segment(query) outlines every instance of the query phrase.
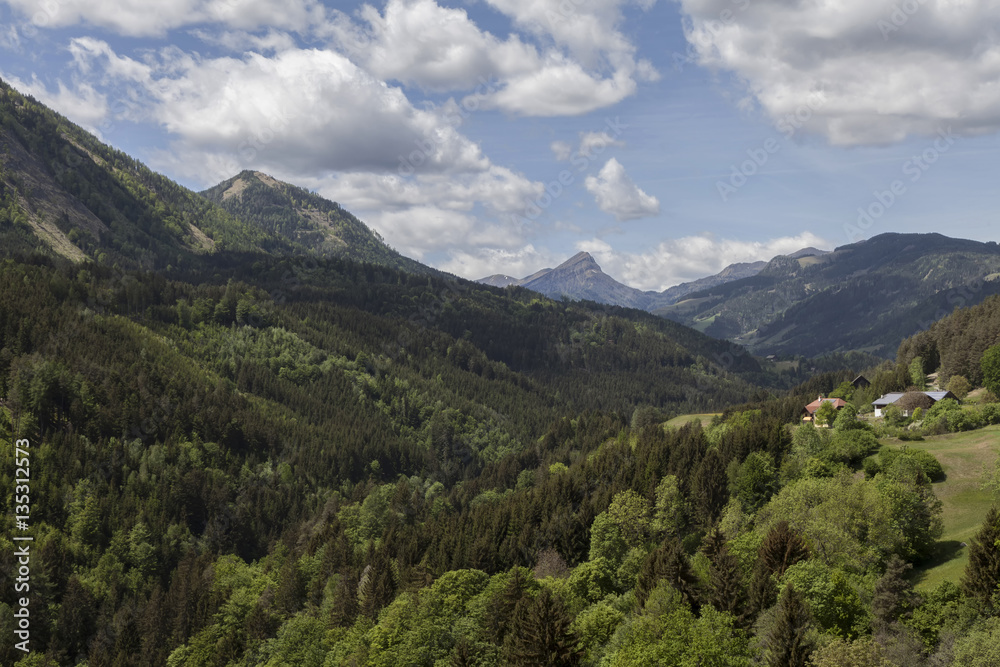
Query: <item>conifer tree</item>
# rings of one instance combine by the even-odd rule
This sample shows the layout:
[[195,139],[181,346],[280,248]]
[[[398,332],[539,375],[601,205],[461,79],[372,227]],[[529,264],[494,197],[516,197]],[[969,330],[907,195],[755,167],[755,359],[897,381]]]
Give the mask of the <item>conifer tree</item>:
[[873,627],[876,631],[883,630],[904,618],[912,609],[914,598],[913,587],[911,583],[905,579],[906,572],[913,567],[894,554],[888,562],[886,571],[875,585],[872,606]]
[[756,616],[774,604],[777,594],[775,583],[789,567],[808,557],[808,549],[801,537],[791,530],[787,522],[781,520],[768,533],[759,549],[749,592],[750,608]]
[[764,637],[765,663],[771,667],[805,667],[814,647],[809,635],[812,625],[808,610],[801,596],[792,585],[787,585],[783,591],[778,603],[774,623]]
[[511,571],[505,587],[486,610],[484,625],[489,639],[494,643],[502,646],[512,624],[517,606],[525,596],[527,581],[522,568],[514,567]]
[[708,528],[716,521],[728,499],[728,479],[722,457],[716,449],[711,449],[706,454],[693,477],[692,488],[693,501],[697,517],[701,526]]
[[580,664],[584,655],[579,646],[577,637],[570,627],[572,621],[561,599],[546,588],[542,588],[535,600],[525,597],[519,604],[515,616],[508,653],[508,664],[518,667],[535,667],[543,665],[554,667],[574,667]]
[[738,559],[729,551],[722,533],[716,528],[705,539],[702,550],[711,564],[709,575],[708,589],[705,596],[705,601],[712,605],[716,610],[729,613],[735,618],[738,626],[748,629],[751,624],[749,600],[743,578],[741,566]]
[[770,573],[780,578],[789,567],[809,556],[808,548],[802,538],[791,529],[787,521],[780,521],[769,531],[759,551],[759,556]]
[[666,580],[668,584],[680,593],[683,599],[697,613],[700,602],[698,587],[698,580],[691,567],[680,543],[675,537],[666,541],[646,559],[638,576],[635,592],[638,604],[643,605],[650,594],[661,580]]
[[962,588],[965,594],[983,604],[989,604],[1000,591],[1000,511],[994,505],[989,511],[979,531],[969,544],[969,560],[962,581]]

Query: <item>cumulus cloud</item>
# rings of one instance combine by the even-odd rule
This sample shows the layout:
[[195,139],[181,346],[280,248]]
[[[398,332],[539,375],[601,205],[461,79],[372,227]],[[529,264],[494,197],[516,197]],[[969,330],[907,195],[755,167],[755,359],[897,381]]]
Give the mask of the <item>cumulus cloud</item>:
[[[399,89],[385,85],[333,50],[289,49],[270,57],[250,52],[239,58],[206,59],[167,49],[154,66],[117,55],[103,42],[89,38],[74,39],[71,49],[85,71],[102,62],[108,75],[140,85],[149,101],[148,115],[180,140],[174,147],[181,159],[193,153],[213,155],[225,162],[225,157],[235,164],[268,162],[283,165],[286,170],[306,174],[328,171],[358,170],[411,173],[488,170],[491,164],[477,145],[461,134],[441,111],[415,108]],[[204,173],[212,160],[191,161],[188,176],[221,180],[218,173]]]
[[[557,3],[490,3],[513,18],[518,26],[546,44],[543,49],[524,41],[515,33],[503,40],[479,28],[463,9],[441,7],[435,0],[388,0],[382,13],[370,5],[362,6],[356,21],[341,12],[336,13],[328,28],[336,42],[376,77],[439,91],[465,91],[476,89],[473,95],[462,100],[463,104],[533,116],[577,115],[615,104],[636,91],[637,81],[655,79],[658,75],[649,62],[634,59],[635,47],[615,28],[622,19],[621,0],[587,0],[561,18],[559,12],[569,11]],[[549,5],[559,20],[551,20],[549,29],[541,29],[536,21],[540,5]],[[582,34],[566,26],[575,26]]]
[[317,190],[366,220],[400,251],[417,258],[455,245],[505,247],[523,242],[526,231],[513,215],[542,194],[545,186],[490,160],[477,145],[457,129],[454,104],[417,109],[400,89],[386,85],[333,50],[286,49],[269,56],[249,52],[240,57],[201,58],[170,48],[142,62],[115,53],[106,42],[83,37],[73,41],[70,49],[80,70],[118,85],[139,89],[137,105],[128,113],[164,127],[174,139],[169,150],[160,152],[157,165],[208,187],[250,167]]
[[267,26],[281,29],[306,30],[310,24],[323,20],[326,11],[317,0],[59,0],[55,2],[39,2],[35,0],[4,0],[37,28],[58,28],[85,23],[129,36],[161,36],[171,29],[203,23],[221,23],[237,29],[254,29]]
[[688,20],[686,34],[701,64],[737,73],[751,96],[784,132],[802,129],[822,135],[834,145],[883,144],[899,141],[911,135],[930,135],[950,125],[956,133],[976,134],[1000,131],[1000,45],[995,37],[1000,23],[1000,4],[983,0],[964,2],[936,0],[894,4],[852,0],[836,3],[819,3],[809,0],[775,3],[720,0],[677,0]]
[[769,260],[776,256],[791,253],[806,247],[831,248],[833,244],[810,232],[804,232],[797,235],[776,238],[760,242],[717,238],[713,235],[707,234],[662,241],[654,249],[633,253],[618,251],[602,239],[592,239],[579,242],[576,249],[591,253],[604,271],[619,281],[639,289],[661,291],[671,286],[718,273],[727,266],[734,263]]
[[559,258],[547,249],[536,249],[531,243],[511,249],[501,248],[455,249],[449,253],[449,258],[440,265],[441,269],[473,280],[496,274],[509,275],[516,278],[522,278],[546,267],[553,267],[564,261],[565,257]]
[[657,198],[649,195],[640,189],[626,173],[624,168],[615,158],[611,158],[600,171],[597,176],[588,176],[585,182],[586,189],[593,195],[598,206],[602,211],[614,215],[619,222],[657,215],[660,210],[660,204]]

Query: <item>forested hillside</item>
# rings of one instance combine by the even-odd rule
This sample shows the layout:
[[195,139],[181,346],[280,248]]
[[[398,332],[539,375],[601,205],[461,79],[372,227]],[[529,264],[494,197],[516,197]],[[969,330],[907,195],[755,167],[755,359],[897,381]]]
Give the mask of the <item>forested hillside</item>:
[[959,308],[951,315],[935,322],[926,329],[906,340],[899,346],[898,359],[905,364],[910,364],[914,358],[920,357],[926,372],[938,372],[942,386],[955,375],[963,376],[976,387],[984,382],[980,361],[987,348],[1000,343],[1000,296],[991,296],[981,303],[971,307]]
[[[935,664],[992,638],[989,599],[998,573],[972,573],[968,583],[918,598],[901,573],[930,555],[941,524],[928,476],[904,457],[865,481],[854,473],[879,444],[866,425],[846,418],[828,432],[808,427],[791,430],[806,396],[829,392],[850,375],[846,371],[818,377],[788,396],[729,410],[709,428],[664,429],[659,421],[679,410],[703,412],[748,400],[756,391],[744,378],[760,373],[753,359],[676,324],[618,309],[548,301],[520,288],[501,290],[345,262],[224,255],[209,269],[174,274],[130,273],[28,257],[6,260],[0,270],[2,437],[32,442],[33,654],[63,664],[111,665],[682,664],[805,664],[793,656],[884,655],[898,665]],[[897,390],[909,377],[901,365],[873,373],[876,386]],[[0,573],[13,572],[14,543],[3,537]],[[14,466],[10,447],[2,453],[3,486],[11,489]],[[13,535],[11,498],[4,497],[4,536]],[[5,598],[0,624],[11,629],[14,610]],[[21,656],[8,644],[1,649],[7,665]]]
[[268,175],[257,172],[246,171],[200,194],[239,218],[286,240],[299,252],[351,259],[400,269],[415,273],[434,273],[433,269],[400,255],[386,246],[382,239],[362,222],[338,205],[304,189],[278,181]]

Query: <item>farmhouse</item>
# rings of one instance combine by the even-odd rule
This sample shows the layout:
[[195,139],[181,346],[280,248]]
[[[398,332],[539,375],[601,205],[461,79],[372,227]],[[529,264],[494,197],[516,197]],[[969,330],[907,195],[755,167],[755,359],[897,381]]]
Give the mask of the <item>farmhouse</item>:
[[817,399],[804,407],[802,415],[802,423],[815,421],[815,413],[824,402],[828,402],[832,404],[835,409],[839,410],[846,406],[847,402],[839,398],[825,398],[820,395]]
[[898,404],[905,417],[909,417],[916,407],[928,408],[937,402],[946,398],[960,400],[950,391],[925,391],[921,392],[895,392],[886,394],[872,402],[875,417],[882,417],[885,409],[890,405]]

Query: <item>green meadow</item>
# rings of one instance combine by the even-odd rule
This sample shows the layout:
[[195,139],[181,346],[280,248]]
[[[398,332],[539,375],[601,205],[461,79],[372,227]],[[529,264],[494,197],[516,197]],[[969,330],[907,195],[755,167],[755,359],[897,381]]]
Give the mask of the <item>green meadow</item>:
[[907,447],[926,450],[934,455],[942,465],[946,475],[945,480],[933,484],[934,492],[942,500],[944,530],[934,558],[915,572],[917,589],[931,589],[947,579],[959,583],[968,560],[968,548],[961,546],[976,534],[991,505],[1000,500],[994,493],[981,489],[984,467],[992,469],[1000,448],[1000,426],[990,426],[981,430],[927,437],[925,441],[902,443],[897,440],[889,441],[888,446],[896,448]]

